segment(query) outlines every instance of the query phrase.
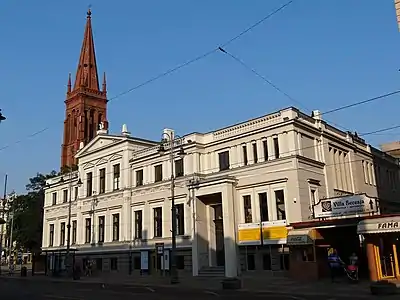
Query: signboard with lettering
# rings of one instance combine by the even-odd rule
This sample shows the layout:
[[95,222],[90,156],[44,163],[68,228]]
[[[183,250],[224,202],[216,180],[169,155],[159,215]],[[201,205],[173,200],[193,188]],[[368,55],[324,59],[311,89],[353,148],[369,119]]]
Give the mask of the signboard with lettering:
[[368,196],[364,194],[355,195],[338,197],[320,200],[314,207],[314,216],[315,218],[344,216],[361,214],[372,213],[378,213],[377,199]]
[[399,229],[399,222],[385,222],[383,223],[378,223],[378,229],[381,230],[390,230]]

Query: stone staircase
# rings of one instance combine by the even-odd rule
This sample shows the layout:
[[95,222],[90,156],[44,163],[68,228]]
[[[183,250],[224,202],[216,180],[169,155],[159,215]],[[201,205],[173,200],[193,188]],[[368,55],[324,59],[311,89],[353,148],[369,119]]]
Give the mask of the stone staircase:
[[200,269],[198,273],[198,277],[208,277],[223,278],[225,275],[225,269],[223,266],[220,266],[216,267],[204,267]]

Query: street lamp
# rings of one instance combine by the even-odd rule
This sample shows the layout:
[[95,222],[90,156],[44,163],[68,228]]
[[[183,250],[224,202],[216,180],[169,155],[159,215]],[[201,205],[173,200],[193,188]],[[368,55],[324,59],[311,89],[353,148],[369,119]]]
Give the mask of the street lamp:
[[11,274],[13,270],[13,263],[11,260],[13,244],[13,236],[14,216],[14,212],[12,208],[13,201],[15,200],[16,196],[17,196],[15,192],[13,192],[5,199],[6,201],[7,206],[8,204],[8,215],[10,219],[11,217],[10,235],[9,240],[9,258],[8,256],[9,262],[9,273]]
[[[72,188],[73,186],[72,181],[73,171],[71,166],[69,174],[69,194],[68,213],[67,234],[67,239],[66,258],[67,268],[70,268],[70,256],[71,236],[71,224],[72,204]],[[82,184],[82,182],[79,175],[79,171],[76,171],[78,175],[78,180],[76,184],[79,188]],[[66,270],[70,272],[70,269]],[[63,180],[63,177],[60,178]]]
[[159,153],[162,154],[166,152],[165,145],[166,143],[169,147],[169,151],[171,167],[171,204],[172,232],[171,252],[170,256],[171,260],[171,285],[179,282],[176,265],[176,237],[177,225],[175,201],[174,197],[175,195],[175,177],[174,173],[175,151],[175,143],[179,140],[178,147],[179,145],[178,157],[182,158],[185,154],[182,144],[183,138],[177,136],[176,140],[173,133],[163,132],[161,143],[159,149]]

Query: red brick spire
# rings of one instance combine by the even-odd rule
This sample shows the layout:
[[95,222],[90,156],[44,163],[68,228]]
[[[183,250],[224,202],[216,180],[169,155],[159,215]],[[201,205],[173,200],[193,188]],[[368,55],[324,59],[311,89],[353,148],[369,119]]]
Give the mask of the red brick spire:
[[91,10],[89,9],[87,13],[87,20],[85,29],[83,42],[81,50],[79,62],[76,74],[76,78],[74,84],[73,92],[81,87],[96,91],[99,91],[99,84],[97,68],[93,36],[91,20]]

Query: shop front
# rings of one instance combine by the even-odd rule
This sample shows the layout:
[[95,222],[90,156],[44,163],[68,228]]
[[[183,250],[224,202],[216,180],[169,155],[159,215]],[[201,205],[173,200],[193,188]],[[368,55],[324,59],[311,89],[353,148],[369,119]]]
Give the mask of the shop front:
[[289,231],[287,241],[290,251],[290,262],[291,268],[289,274],[291,277],[297,280],[310,281],[315,281],[322,277],[326,274],[326,266],[325,261],[326,253],[325,248],[323,248],[317,243],[323,239],[316,228],[307,228],[305,229],[294,229]]
[[370,278],[373,281],[390,280],[400,280],[400,271],[399,267],[400,251],[400,215],[394,215],[390,216],[383,216],[376,218],[367,219],[359,222],[357,230],[358,233],[364,236],[367,251],[369,272]]
[[274,221],[258,223],[253,223],[239,224],[238,229],[239,258],[242,272],[254,272],[258,271],[277,272],[286,272],[290,269],[289,258],[289,250],[287,246],[287,232],[286,221],[282,220]]

